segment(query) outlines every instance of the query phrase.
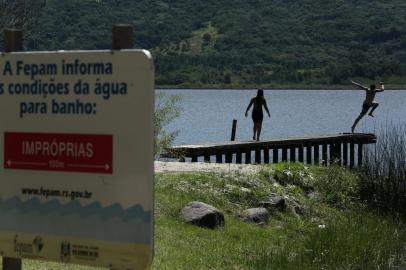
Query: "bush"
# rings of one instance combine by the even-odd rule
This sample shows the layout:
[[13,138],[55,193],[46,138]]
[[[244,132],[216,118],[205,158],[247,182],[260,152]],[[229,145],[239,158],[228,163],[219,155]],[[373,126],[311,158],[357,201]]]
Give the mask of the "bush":
[[180,115],[181,109],[179,103],[181,99],[180,95],[170,95],[163,92],[159,92],[156,96],[155,108],[154,117],[154,153],[156,157],[159,157],[164,149],[169,147],[178,133],[178,131],[169,132],[165,131],[165,127],[172,121]]
[[346,168],[337,165],[333,165],[328,167],[323,170],[323,173],[316,177],[314,185],[316,189],[323,193],[323,196],[327,202],[337,207],[344,208],[348,206],[352,203],[357,201],[359,197],[359,180],[357,176]]

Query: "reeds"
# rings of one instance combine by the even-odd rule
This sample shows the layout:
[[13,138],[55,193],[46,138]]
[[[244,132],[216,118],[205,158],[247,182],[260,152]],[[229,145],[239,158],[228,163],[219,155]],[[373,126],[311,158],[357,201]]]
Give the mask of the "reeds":
[[361,185],[361,198],[376,208],[384,213],[394,213],[406,217],[406,128],[406,124],[400,125],[389,124],[377,131],[378,137],[376,145],[366,149]]

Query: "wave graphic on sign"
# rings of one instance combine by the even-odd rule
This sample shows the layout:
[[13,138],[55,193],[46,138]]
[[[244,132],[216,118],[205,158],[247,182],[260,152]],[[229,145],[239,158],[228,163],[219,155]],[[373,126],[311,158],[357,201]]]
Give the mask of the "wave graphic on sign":
[[0,230],[9,231],[16,231],[41,234],[40,233],[60,235],[79,236],[103,240],[148,243],[152,240],[148,238],[151,230],[152,216],[151,211],[145,211],[141,205],[135,205],[126,209],[117,203],[102,208],[99,202],[94,202],[87,205],[83,206],[77,201],[62,204],[56,198],[42,204],[37,197],[24,201],[17,197],[5,200],[0,199],[0,214],[2,222],[0,224]]

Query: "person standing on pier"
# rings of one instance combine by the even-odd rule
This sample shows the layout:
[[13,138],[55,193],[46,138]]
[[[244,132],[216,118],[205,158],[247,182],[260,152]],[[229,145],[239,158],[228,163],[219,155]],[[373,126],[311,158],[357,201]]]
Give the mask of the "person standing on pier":
[[375,85],[370,85],[370,87],[369,88],[362,85],[353,81],[351,81],[351,83],[358,87],[366,91],[366,96],[362,106],[362,110],[358,117],[355,120],[351,128],[352,133],[354,133],[355,128],[357,124],[361,119],[369,110],[371,108],[372,108],[369,113],[368,115],[372,117],[374,117],[373,113],[375,110],[379,105],[380,104],[376,102],[375,103],[374,98],[377,92],[382,92],[384,91],[384,87],[383,82],[380,82],[380,87],[378,88],[377,89]]
[[253,140],[255,140],[259,141],[260,136],[262,127],[263,115],[263,111],[262,107],[264,107],[269,117],[270,117],[270,115],[265,98],[264,97],[263,89],[258,89],[257,92],[257,96],[252,98],[246,110],[245,115],[247,118],[248,116],[248,112],[250,109],[252,105],[253,107],[252,113],[253,127]]

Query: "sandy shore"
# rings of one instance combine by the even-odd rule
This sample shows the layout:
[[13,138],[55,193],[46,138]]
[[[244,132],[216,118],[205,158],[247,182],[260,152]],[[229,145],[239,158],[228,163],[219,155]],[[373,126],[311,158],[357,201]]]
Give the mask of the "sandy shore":
[[194,163],[184,162],[169,162],[155,161],[155,172],[159,173],[160,172],[218,172],[229,173],[233,172],[244,173],[255,173],[260,170],[260,166],[248,164],[226,164],[208,163],[198,162]]

